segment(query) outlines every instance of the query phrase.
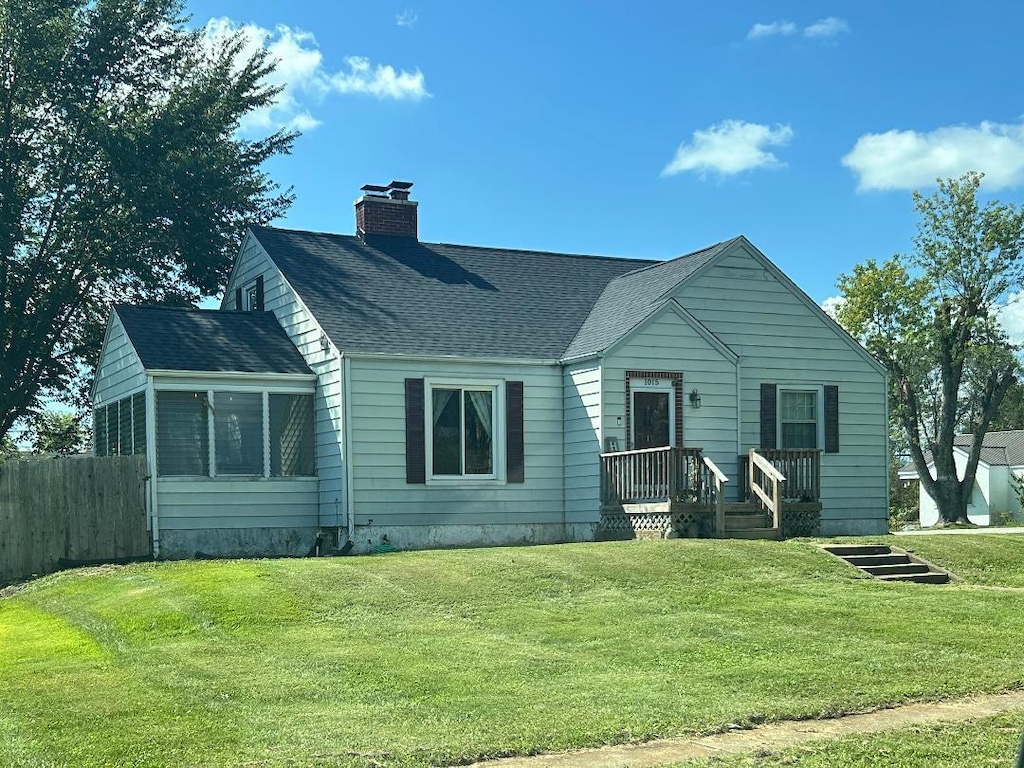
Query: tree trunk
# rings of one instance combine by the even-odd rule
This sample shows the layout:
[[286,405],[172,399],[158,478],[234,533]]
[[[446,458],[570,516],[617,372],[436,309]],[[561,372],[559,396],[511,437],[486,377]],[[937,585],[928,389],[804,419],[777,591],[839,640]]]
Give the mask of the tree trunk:
[[934,497],[940,520],[946,523],[969,523],[967,516],[967,501],[970,497],[970,491],[963,488],[963,481],[957,479],[955,474],[951,477],[940,478],[936,480]]

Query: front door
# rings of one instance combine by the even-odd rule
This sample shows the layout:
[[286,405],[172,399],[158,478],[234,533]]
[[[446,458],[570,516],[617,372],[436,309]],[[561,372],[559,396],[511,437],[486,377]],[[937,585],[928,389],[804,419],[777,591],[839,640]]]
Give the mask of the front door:
[[643,449],[670,446],[674,444],[674,402],[672,384],[665,385],[658,379],[631,382],[632,448]]

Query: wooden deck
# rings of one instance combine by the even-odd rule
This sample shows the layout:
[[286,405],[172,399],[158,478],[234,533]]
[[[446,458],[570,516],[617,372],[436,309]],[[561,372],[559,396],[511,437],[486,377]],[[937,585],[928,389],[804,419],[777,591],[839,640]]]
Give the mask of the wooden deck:
[[746,538],[778,538],[816,534],[820,514],[820,452],[804,450],[751,450],[740,464],[743,469],[740,503],[725,502],[727,478],[700,448],[665,447],[602,454],[600,539],[742,536]]

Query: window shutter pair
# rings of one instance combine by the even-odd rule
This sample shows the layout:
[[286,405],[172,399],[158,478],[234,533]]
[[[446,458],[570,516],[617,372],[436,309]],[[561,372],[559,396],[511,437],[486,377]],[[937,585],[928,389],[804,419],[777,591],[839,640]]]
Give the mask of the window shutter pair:
[[[424,379],[405,379],[406,437],[406,481],[410,484],[424,484],[426,479],[426,463],[425,392]],[[524,387],[522,381],[508,381],[506,385],[505,405],[506,409],[506,478],[509,483],[525,483],[524,438]]]
[[[765,449],[777,449],[777,384],[762,383],[760,393],[760,417],[761,447]],[[824,453],[839,453],[839,388],[835,385],[825,385],[823,389],[824,409]]]

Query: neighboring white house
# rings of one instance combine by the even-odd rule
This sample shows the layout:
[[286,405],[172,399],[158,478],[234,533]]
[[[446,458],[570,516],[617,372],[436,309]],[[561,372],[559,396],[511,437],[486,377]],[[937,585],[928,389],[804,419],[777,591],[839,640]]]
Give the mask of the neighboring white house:
[[[789,495],[820,502],[822,534],[869,534],[887,531],[886,384],[881,366],[743,236],[664,262],[419,242],[409,183],[367,188],[356,202],[356,236],[252,227],[242,243],[220,311],[115,308],[93,387],[99,435],[139,433],[152,467],[151,524],[159,555],[305,553],[325,530],[363,552],[385,541],[401,548],[593,540],[601,520],[602,453],[668,448],[710,458],[729,479],[729,499],[743,493],[747,451],[761,449],[813,458],[815,478],[789,479]],[[99,438],[96,453],[132,452],[133,441]],[[305,456],[292,457],[295,438],[315,449],[315,477]]]
[[[1002,516],[1008,515],[1020,520],[1022,510],[1016,485],[1024,476],[1024,430],[987,432],[984,437],[976,475],[975,483],[967,510],[969,522],[983,526],[996,525]],[[920,524],[926,527],[937,525],[939,521],[937,506],[923,485],[919,484]],[[973,436],[969,434],[955,436],[953,455],[959,479],[963,479],[970,449],[973,443]],[[919,475],[911,463],[900,469],[899,478],[903,481],[919,481]],[[928,468],[933,478],[935,471],[934,462],[929,461]]]

